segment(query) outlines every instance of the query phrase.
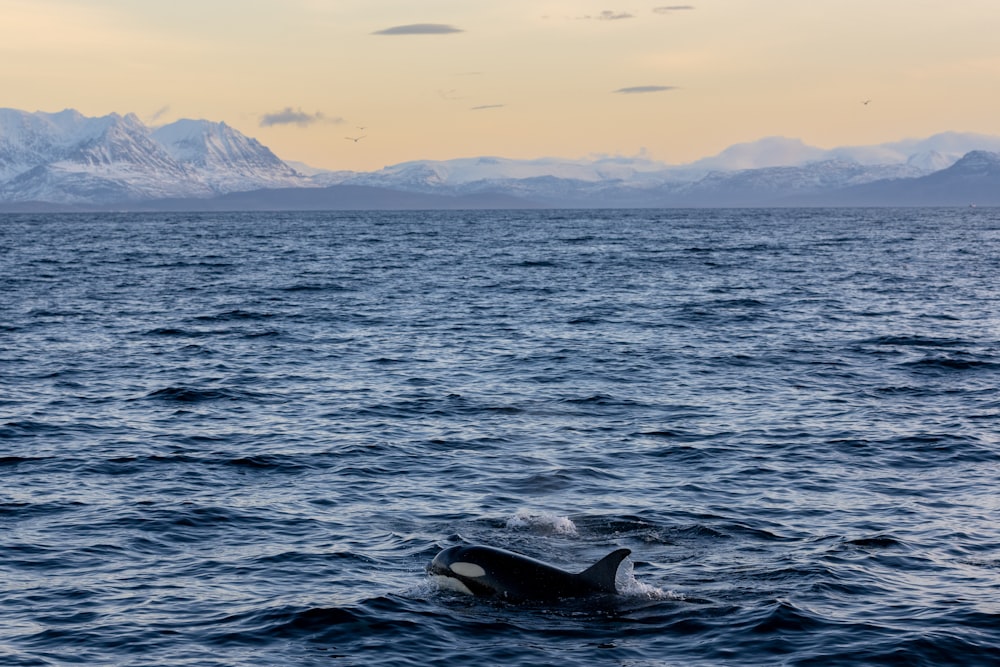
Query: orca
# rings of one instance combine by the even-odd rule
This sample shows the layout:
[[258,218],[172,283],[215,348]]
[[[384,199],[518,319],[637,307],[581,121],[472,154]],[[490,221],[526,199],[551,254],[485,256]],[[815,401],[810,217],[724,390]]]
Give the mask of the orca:
[[439,552],[427,567],[428,574],[437,577],[441,586],[482,597],[493,597],[514,602],[537,601],[549,601],[600,594],[617,594],[616,577],[620,564],[632,551],[626,548],[615,550],[584,571],[574,574],[530,557],[495,547],[478,545],[449,547]]

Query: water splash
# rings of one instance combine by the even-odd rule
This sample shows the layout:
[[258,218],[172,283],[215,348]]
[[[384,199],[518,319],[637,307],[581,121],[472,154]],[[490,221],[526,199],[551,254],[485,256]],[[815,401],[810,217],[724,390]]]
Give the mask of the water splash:
[[616,588],[621,595],[627,598],[658,601],[685,600],[686,596],[680,593],[662,589],[640,581],[634,575],[634,561],[630,558],[626,558],[619,567],[616,576]]
[[546,535],[578,536],[578,530],[573,521],[567,517],[548,512],[535,512],[523,509],[507,520],[506,527],[511,530],[524,530]]

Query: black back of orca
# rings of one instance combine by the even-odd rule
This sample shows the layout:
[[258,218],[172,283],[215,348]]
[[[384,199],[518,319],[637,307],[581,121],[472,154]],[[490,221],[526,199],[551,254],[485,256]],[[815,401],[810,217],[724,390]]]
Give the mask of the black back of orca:
[[574,574],[527,556],[489,546],[455,546],[441,551],[427,568],[431,574],[448,578],[458,582],[471,593],[481,596],[492,596],[515,601],[547,601],[598,594],[614,594],[618,591],[615,582],[618,569],[622,561],[632,552],[628,549],[619,549],[609,554],[588,569]]

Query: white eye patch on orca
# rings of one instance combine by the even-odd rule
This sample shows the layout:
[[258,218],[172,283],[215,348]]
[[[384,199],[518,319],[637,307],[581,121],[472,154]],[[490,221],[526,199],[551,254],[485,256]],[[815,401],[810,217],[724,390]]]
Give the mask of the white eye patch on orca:
[[463,562],[459,561],[450,564],[449,569],[457,575],[469,578],[477,578],[482,577],[486,574],[484,568],[474,563]]

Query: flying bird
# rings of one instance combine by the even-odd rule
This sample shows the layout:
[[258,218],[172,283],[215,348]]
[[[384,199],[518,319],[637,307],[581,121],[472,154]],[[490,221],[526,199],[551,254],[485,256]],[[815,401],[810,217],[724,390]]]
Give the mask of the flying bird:
[[862,104],[866,106],[873,100],[870,99],[865,99],[867,100],[863,100]]
[[350,140],[356,143],[360,141],[361,139],[365,138],[366,134],[361,136],[355,137],[345,137],[345,139]]

